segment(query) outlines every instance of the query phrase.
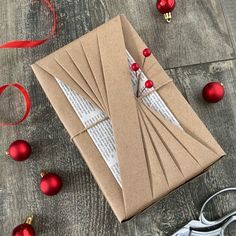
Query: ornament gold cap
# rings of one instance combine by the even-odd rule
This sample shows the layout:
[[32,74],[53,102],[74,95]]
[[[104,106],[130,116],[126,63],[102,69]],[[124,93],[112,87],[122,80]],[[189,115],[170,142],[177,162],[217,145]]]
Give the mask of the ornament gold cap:
[[42,178],[47,174],[49,173],[46,171],[41,171],[40,175],[41,175]]
[[172,17],[172,16],[171,12],[167,12],[169,13],[165,13],[164,16],[164,17],[168,24],[169,22],[170,24]]
[[33,215],[30,215],[32,216],[27,217],[25,221],[26,224],[30,224],[31,225],[33,221]]

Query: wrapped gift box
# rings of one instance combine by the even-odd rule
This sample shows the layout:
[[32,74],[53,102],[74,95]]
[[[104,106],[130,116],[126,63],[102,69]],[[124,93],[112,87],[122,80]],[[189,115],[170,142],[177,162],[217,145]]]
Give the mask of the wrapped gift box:
[[[201,173],[225,154],[221,148],[170,79],[153,55],[146,59],[144,68],[136,73],[140,76],[140,93],[143,89],[141,97],[136,97],[137,77],[135,72],[130,70],[130,65],[135,62],[142,66],[143,59],[142,50],[147,47],[125,17],[120,15],[32,65],[37,78],[55,110],[83,157],[99,186],[120,222],[129,219],[189,180]],[[151,79],[154,83],[154,88],[143,90],[146,79]]]

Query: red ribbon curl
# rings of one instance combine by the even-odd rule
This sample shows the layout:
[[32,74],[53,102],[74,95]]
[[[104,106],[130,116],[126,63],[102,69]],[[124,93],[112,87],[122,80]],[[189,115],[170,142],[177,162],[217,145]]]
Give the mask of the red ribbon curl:
[[[51,13],[53,17],[53,25],[47,37],[43,39],[33,40],[15,40],[7,42],[1,45],[0,44],[0,49],[3,48],[30,48],[38,46],[44,43],[56,32],[57,24],[57,17],[56,12],[54,6],[50,2],[50,0],[40,0],[47,6]],[[17,83],[13,83],[15,84],[6,84],[0,87],[0,95],[9,87],[13,87],[17,88],[22,95],[23,95],[25,103],[25,112],[22,118],[18,121],[14,123],[0,123],[0,127],[5,126],[14,126],[19,124],[25,120],[28,116],[30,111],[31,105],[31,103],[30,98],[26,89],[21,85]]]
[[57,17],[55,9],[53,5],[53,4],[50,3],[50,0],[41,0],[48,8],[52,14],[53,18],[53,25],[51,29],[51,30],[46,38],[37,40],[15,40],[7,42],[1,45],[0,44],[0,48],[30,48],[38,46],[42,44],[48,40],[56,31],[57,23]]
[[6,84],[0,87],[0,96],[7,88],[12,87],[14,87],[18,89],[21,94],[23,95],[25,103],[25,112],[21,119],[18,121],[14,123],[0,123],[0,126],[14,126],[19,124],[25,120],[28,116],[30,111],[31,105],[31,103],[29,95],[25,88],[21,85],[17,83],[13,83],[15,84]]

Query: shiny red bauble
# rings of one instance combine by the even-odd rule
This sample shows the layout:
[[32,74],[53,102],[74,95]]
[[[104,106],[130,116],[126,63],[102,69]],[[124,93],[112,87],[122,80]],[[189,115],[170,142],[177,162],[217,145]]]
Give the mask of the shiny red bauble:
[[219,101],[224,97],[225,91],[222,83],[216,82],[211,82],[207,84],[206,84],[204,88],[203,87],[202,95],[205,100],[210,103],[215,103]]
[[153,86],[153,81],[151,80],[147,80],[145,83],[145,87],[148,88],[152,88]]
[[156,6],[159,12],[163,14],[167,13],[172,12],[175,6],[175,0],[158,0],[156,4]]
[[137,63],[133,63],[131,66],[131,70],[136,72],[137,71],[138,71],[140,67],[139,66]]
[[42,193],[48,196],[52,196],[55,195],[61,190],[62,186],[62,181],[60,177],[56,174],[52,173],[42,172],[41,174],[42,178],[40,182],[40,189]]
[[27,159],[28,159],[32,152],[32,149],[29,143],[23,140],[17,140],[12,143],[11,144],[8,149],[6,153],[14,160],[17,161],[23,161]]
[[145,57],[149,57],[151,54],[151,50],[149,48],[145,48],[143,51],[144,58]]
[[34,236],[36,235],[35,232],[34,228],[29,224],[25,223],[20,225],[19,225],[13,230],[12,235],[13,236]]

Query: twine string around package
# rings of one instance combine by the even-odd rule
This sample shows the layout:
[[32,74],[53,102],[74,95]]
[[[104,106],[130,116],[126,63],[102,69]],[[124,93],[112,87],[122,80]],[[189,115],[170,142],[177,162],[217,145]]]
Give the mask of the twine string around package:
[[[71,136],[70,141],[72,142],[74,139],[76,137],[87,131],[92,128],[96,126],[102,122],[108,119],[110,119],[110,117],[106,115],[105,117],[84,128],[75,134]],[[143,98],[147,97],[148,95],[152,94],[152,93],[157,91],[168,84],[174,82],[172,81],[174,80],[170,79],[168,80],[159,86],[148,92],[142,95],[136,99],[139,102],[141,102]]]

